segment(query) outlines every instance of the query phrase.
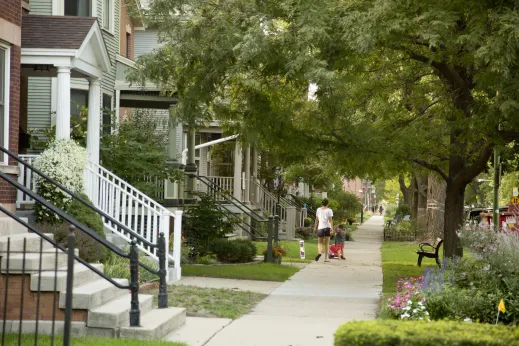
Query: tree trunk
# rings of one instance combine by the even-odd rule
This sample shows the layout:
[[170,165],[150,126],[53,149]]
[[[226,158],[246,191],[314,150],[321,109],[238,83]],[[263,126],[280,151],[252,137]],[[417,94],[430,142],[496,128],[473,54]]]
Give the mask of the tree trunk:
[[417,230],[418,228],[417,222],[418,214],[419,184],[418,180],[416,176],[413,176],[412,183],[411,181],[411,186],[413,189],[412,207],[411,210],[411,217],[413,221],[413,226],[414,230]]
[[399,183],[403,198],[403,204],[404,204],[410,207],[412,206],[412,195],[413,197],[412,181],[409,187],[408,188],[405,184],[405,180],[404,176],[400,175],[399,178]]
[[464,256],[459,237],[457,236],[457,232],[463,225],[464,194],[466,185],[461,184],[447,183],[445,206],[444,235],[444,256],[448,258],[459,257]]
[[417,229],[422,236],[427,226],[427,201],[428,201],[427,197],[428,185],[428,177],[421,176],[416,178],[417,186],[418,187],[417,194],[417,214],[416,221]]
[[444,222],[445,200],[446,183],[442,179],[435,176],[428,176],[427,181],[427,196],[425,200],[426,212],[426,230],[424,236],[427,240],[433,241],[438,237],[443,238],[444,234]]

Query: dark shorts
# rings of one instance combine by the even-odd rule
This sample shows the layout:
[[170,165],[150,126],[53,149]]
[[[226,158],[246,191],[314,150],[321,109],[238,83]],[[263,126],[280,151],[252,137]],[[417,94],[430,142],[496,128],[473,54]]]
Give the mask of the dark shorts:
[[317,236],[320,237],[330,237],[331,233],[331,229],[329,228],[325,228],[323,229],[318,229],[317,232]]

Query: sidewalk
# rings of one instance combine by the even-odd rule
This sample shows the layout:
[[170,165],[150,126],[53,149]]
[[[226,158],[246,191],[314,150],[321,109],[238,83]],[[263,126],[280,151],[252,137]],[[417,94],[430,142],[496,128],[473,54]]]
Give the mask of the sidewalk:
[[206,345],[211,346],[267,346],[333,346],[333,334],[342,323],[354,320],[366,320],[375,319],[382,286],[382,276],[380,247],[382,242],[383,216],[373,216],[353,234],[355,241],[345,243],[346,261],[335,260],[324,264],[324,256],[317,262],[312,263],[277,288],[250,313],[232,322],[216,334]]

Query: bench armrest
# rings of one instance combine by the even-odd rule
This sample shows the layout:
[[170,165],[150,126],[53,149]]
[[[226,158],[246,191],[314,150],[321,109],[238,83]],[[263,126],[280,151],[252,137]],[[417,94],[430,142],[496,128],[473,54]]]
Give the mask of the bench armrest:
[[434,246],[428,243],[420,243],[419,246],[422,251],[426,251],[423,248],[424,246],[428,246],[432,248],[433,250],[434,248]]

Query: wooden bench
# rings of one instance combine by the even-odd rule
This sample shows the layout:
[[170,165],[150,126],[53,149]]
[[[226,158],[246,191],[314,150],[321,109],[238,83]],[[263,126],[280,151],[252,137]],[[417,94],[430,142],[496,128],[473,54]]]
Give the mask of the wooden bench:
[[[418,266],[421,266],[421,264],[423,257],[432,258],[434,258],[439,268],[441,268],[441,264],[439,258],[439,249],[443,242],[443,239],[439,238],[437,238],[433,245],[432,245],[428,243],[421,243],[419,244],[420,250],[415,250],[418,255]],[[424,247],[429,247],[433,249],[431,250],[425,250]]]

